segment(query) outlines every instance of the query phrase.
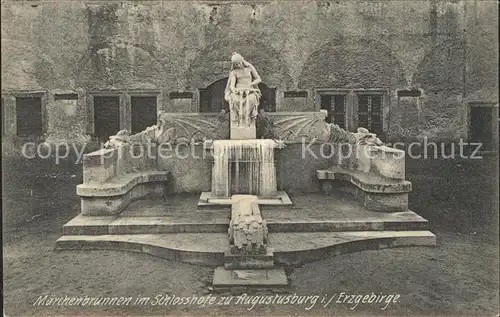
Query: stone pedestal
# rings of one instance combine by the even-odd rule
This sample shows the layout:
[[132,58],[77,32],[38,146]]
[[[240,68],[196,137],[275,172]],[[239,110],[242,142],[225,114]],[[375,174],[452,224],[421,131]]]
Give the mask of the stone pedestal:
[[259,102],[259,98],[255,89],[238,89],[233,94],[230,101],[230,140],[247,140],[256,139],[256,123],[254,115],[256,115],[253,109]]
[[242,126],[236,127],[231,127],[230,134],[230,138],[233,140],[241,140],[256,139],[256,128],[255,123],[248,127],[240,127]]

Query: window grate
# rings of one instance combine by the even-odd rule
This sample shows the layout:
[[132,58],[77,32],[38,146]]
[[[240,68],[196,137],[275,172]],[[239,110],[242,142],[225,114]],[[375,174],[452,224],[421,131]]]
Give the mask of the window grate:
[[374,133],[379,135],[383,134],[382,113],[382,102],[383,100],[381,95],[359,95],[358,109],[357,114],[358,127],[363,127]]
[[347,123],[346,108],[346,95],[321,95],[321,109],[327,110],[326,122],[330,123],[334,123],[343,129],[346,129]]

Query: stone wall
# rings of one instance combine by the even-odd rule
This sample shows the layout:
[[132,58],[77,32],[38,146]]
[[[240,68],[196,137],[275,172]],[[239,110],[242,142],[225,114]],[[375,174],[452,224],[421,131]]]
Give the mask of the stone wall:
[[[45,113],[46,139],[53,141],[86,140],[89,129],[88,93],[92,91],[158,91],[158,110],[191,112],[198,109],[198,90],[227,75],[231,52],[238,51],[257,67],[266,86],[277,88],[277,111],[310,111],[320,109],[314,90],[320,88],[352,89],[383,89],[387,94],[389,108],[384,114],[387,138],[404,139],[427,136],[432,139],[455,140],[466,133],[466,103],[470,96],[480,100],[497,102],[498,28],[498,7],[495,1],[346,1],[185,1],[100,2],[94,1],[34,2],[2,1],[2,94],[4,98],[6,135],[15,135],[15,105],[13,93],[40,91],[46,94]],[[288,105],[282,93],[296,90],[307,91],[307,102]],[[192,92],[194,97],[180,109],[169,97],[170,92]],[[59,93],[78,95],[78,100],[68,105],[52,97]],[[422,95],[412,98],[397,98],[397,90],[420,90]],[[122,128],[130,125],[122,122]]]

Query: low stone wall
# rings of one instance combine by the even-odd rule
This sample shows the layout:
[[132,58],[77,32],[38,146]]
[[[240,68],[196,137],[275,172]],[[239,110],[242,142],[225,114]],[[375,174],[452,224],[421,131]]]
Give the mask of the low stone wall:
[[[212,174],[212,161],[203,144],[205,140],[223,139],[228,137],[227,114],[201,114],[191,113],[181,114],[159,113],[158,124],[131,136],[122,131],[111,138],[107,148],[84,155],[84,184],[103,184],[120,175],[156,170],[171,173],[171,192],[190,192],[197,193],[211,190]],[[283,113],[263,114],[260,119],[268,122],[267,137],[279,140],[285,146],[275,150],[275,158],[278,190],[294,193],[318,192],[321,188],[316,172],[334,166],[353,172],[358,172],[385,180],[404,180],[405,174],[404,152],[384,146],[361,145],[363,141],[375,139],[366,133],[349,133],[325,122],[325,112],[303,112],[301,113]]]
[[331,165],[343,168],[350,170],[354,170],[376,175],[390,179],[405,179],[405,152],[401,150],[396,149],[385,146],[343,144],[331,143],[332,150]]
[[[322,183],[323,192],[328,192],[335,189],[341,190],[352,194],[369,209],[377,211],[390,212],[404,211],[408,209],[408,194],[411,190],[411,183],[405,180],[405,155],[404,151],[385,146],[333,144],[332,166],[326,170],[318,170],[316,176]],[[332,185],[331,180],[338,180],[343,182]]]
[[[81,214],[89,216],[106,216],[117,215],[127,207],[133,201],[149,197],[160,197],[165,195],[165,183],[167,180],[165,177],[165,181],[159,182],[151,182],[141,183],[134,186],[128,191],[120,195],[113,195],[105,196],[104,193],[100,196],[81,196]],[[97,187],[95,191],[99,190]]]
[[113,148],[103,149],[83,155],[83,184],[77,185],[77,193],[81,198],[81,211],[82,215],[106,216],[119,214],[125,207],[135,200],[152,196],[161,196],[166,194],[168,183],[171,178],[169,172],[157,170],[156,154],[157,148],[154,144],[126,144]]
[[84,184],[103,184],[108,180],[116,175],[116,168],[118,155],[118,151],[115,149],[103,149],[87,154],[83,155],[83,180]]
[[105,183],[113,177],[133,172],[156,170],[156,154],[157,148],[155,144],[125,144],[115,148],[105,148],[83,155],[83,184],[101,184]]

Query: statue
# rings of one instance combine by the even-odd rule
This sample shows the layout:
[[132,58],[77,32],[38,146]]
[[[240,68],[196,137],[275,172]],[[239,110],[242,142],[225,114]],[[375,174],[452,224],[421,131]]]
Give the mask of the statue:
[[374,133],[370,133],[368,129],[361,127],[357,128],[357,132],[353,134],[356,139],[357,143],[361,145],[378,146],[384,145],[383,144],[383,143]]
[[231,59],[232,65],[224,95],[225,100],[229,103],[230,109],[230,115],[232,127],[248,129],[254,129],[249,131],[253,131],[253,135],[248,135],[248,131],[241,136],[246,139],[250,138],[255,139],[255,121],[258,114],[258,108],[261,96],[261,92],[257,85],[262,81],[255,67],[244,59],[240,54],[234,53]]

